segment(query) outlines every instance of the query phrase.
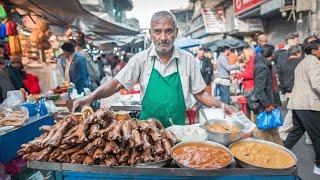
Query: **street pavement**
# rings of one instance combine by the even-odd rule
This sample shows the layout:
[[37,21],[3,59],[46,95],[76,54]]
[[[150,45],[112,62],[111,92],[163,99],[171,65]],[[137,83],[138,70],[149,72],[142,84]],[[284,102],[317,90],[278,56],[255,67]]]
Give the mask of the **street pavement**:
[[320,180],[320,175],[317,175],[313,173],[314,163],[315,155],[314,150],[312,145],[307,145],[305,142],[305,136],[303,136],[300,140],[294,147],[292,150],[293,152],[296,156],[298,160],[297,166],[298,170],[298,176],[302,178],[304,180]]

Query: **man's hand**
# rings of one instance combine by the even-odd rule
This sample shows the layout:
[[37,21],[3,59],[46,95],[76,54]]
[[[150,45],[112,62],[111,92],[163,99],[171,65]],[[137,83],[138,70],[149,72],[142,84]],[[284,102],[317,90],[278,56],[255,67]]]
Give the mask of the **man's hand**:
[[254,131],[256,127],[255,126],[253,127],[247,131],[242,134],[241,133],[241,138],[244,138],[242,139],[247,138],[248,138],[252,136],[253,135],[253,131]]
[[234,113],[235,111],[235,110],[232,106],[228,105],[224,105],[224,109],[227,114],[230,115]]
[[82,98],[78,99],[73,102],[72,113],[74,113],[78,107],[82,107],[86,105],[88,105],[92,102],[93,102],[94,99],[92,95],[87,95],[89,96],[86,96]]

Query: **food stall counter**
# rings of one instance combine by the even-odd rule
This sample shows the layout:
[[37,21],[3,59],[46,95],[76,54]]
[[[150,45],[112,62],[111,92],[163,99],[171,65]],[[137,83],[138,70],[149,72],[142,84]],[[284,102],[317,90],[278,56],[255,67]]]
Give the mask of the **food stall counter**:
[[127,166],[119,167],[109,167],[98,165],[68,164],[70,163],[56,163],[33,161],[28,161],[28,167],[34,169],[43,170],[47,170],[52,171],[52,179],[60,180],[62,179],[66,180],[71,179],[86,179],[95,178],[108,179],[112,178],[131,179],[133,178],[138,179],[189,179],[198,178],[196,179],[220,178],[225,180],[232,179],[244,180],[263,179],[271,179],[273,180],[278,179],[285,180],[300,179],[297,175],[297,168],[293,167],[286,169],[281,170],[277,170],[258,168],[232,168],[209,170],[200,170],[185,168],[161,168],[139,167],[131,167]]
[[22,144],[27,142],[35,138],[36,137],[41,135],[41,131],[39,129],[40,126],[45,125],[51,125],[55,122],[54,121],[51,115],[47,115],[43,116],[34,116],[29,118],[29,120],[24,123],[23,126],[11,129],[7,131],[1,131],[0,134],[0,163],[5,163],[9,162],[14,159],[17,155],[16,153],[19,149]]

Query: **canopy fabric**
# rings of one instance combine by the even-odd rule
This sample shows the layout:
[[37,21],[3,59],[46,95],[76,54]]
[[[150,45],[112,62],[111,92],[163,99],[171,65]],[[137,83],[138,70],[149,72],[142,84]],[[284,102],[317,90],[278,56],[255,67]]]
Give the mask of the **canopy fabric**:
[[200,40],[195,39],[191,38],[183,37],[178,37],[175,41],[174,43],[175,47],[182,48],[182,49],[187,48],[189,48],[200,45]]
[[50,23],[53,25],[57,25],[59,26],[66,27],[70,25],[81,29],[85,33],[94,33],[106,35],[134,35],[139,33],[138,29],[135,29],[131,27],[115,22],[108,21],[100,18],[94,15],[88,11],[84,9],[78,0],[10,0],[10,2],[16,7],[29,10],[43,17]]
[[241,40],[237,39],[220,39],[215,41],[209,42],[203,45],[204,47],[209,48],[213,51],[218,51],[223,47],[227,46],[231,48],[232,49],[247,47],[248,45],[249,44]]

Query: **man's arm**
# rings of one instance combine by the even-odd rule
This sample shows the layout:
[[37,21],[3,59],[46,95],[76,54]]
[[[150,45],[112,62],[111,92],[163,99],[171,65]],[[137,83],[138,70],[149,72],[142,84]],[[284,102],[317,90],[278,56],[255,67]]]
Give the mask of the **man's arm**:
[[92,93],[90,95],[93,101],[104,98],[108,97],[119,91],[119,90],[124,88],[124,87],[120,82],[115,79],[113,79],[110,81],[105,83],[99,87]]
[[267,74],[267,69],[258,67],[257,69],[256,67],[255,80],[254,78],[255,86],[255,93],[256,97],[261,104],[265,107],[267,107],[271,105],[272,103],[270,99],[269,100],[265,92],[266,80],[268,73]]
[[89,95],[83,98],[76,100],[73,105],[73,112],[79,107],[90,104],[92,101],[111,96],[112,95],[121,89],[130,87],[134,85],[134,83],[138,81],[140,73],[140,70],[138,62],[139,59],[138,59],[134,57],[133,58],[129,60],[128,64],[120,71],[114,79],[102,85]]
[[227,114],[231,114],[235,112],[235,111],[231,106],[227,105],[216,99],[212,97],[209,93],[205,91],[202,91],[194,95],[194,96],[196,99],[196,100],[205,105],[211,107],[221,108],[225,110]]
[[320,94],[320,69],[319,71],[320,67],[320,63],[317,61],[318,62],[312,63],[308,72],[308,76],[311,86],[312,90],[315,91],[319,96]]
[[229,72],[233,70],[235,70],[239,69],[239,66],[237,65],[230,65],[228,59],[226,58],[221,58],[222,60],[221,59],[221,64],[223,67],[224,68]]

